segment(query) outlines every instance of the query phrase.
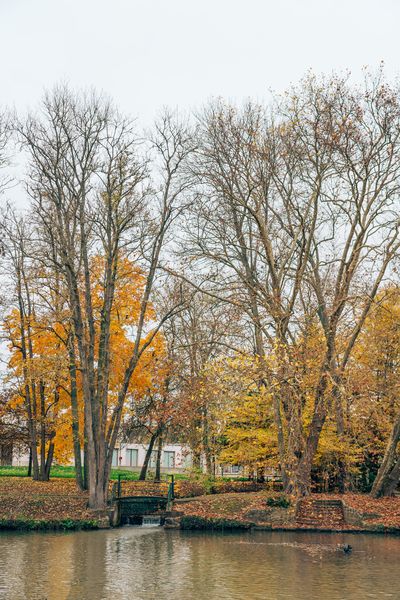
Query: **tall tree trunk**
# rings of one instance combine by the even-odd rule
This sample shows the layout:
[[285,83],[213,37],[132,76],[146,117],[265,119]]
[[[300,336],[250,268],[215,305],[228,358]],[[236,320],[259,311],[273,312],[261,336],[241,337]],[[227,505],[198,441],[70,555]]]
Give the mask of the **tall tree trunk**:
[[199,470],[201,469],[201,454],[198,449],[196,449],[192,451],[192,465],[194,469]]
[[274,391],[273,396],[273,406],[274,422],[277,429],[277,437],[279,456],[279,469],[284,489],[288,486],[288,478],[286,464],[286,452],[284,430],[282,421],[281,406],[280,394]]
[[84,451],[83,458],[83,485],[85,490],[88,490],[89,481],[89,477],[88,472],[89,474],[88,459],[88,451],[87,436],[87,432],[86,415],[84,418],[84,436],[83,453]]
[[[38,457],[37,446],[36,433],[30,432],[30,449],[32,464],[31,474],[34,481],[39,481],[39,462]],[[29,429],[35,429],[33,427]]]
[[32,476],[32,449],[30,446],[29,450],[29,454],[28,471],[27,476],[30,477]]
[[400,414],[399,414],[391,432],[386,449],[384,457],[379,469],[371,491],[371,495],[376,498],[393,494],[399,482],[399,474],[398,470],[399,458],[397,455],[397,448],[400,437]]
[[212,476],[212,451],[210,447],[209,438],[209,426],[208,421],[207,408],[205,407],[202,412],[202,425],[203,433],[202,440],[203,450],[205,458],[206,471],[209,476]]
[[399,485],[400,479],[400,458],[399,456],[393,468],[385,479],[382,491],[382,496],[392,496],[396,491]]
[[39,466],[37,450],[36,408],[36,399],[31,385],[27,359],[27,345],[25,325],[24,315],[25,313],[21,288],[21,275],[18,270],[18,296],[20,319],[19,323],[21,340],[21,353],[23,369],[24,389],[24,402],[27,414],[27,424],[29,435],[29,439],[31,462],[32,466],[31,473],[33,480],[39,480]]
[[[343,407],[342,397],[340,389],[341,375],[336,372],[333,378],[335,384],[332,391],[334,402],[336,425],[336,430],[339,440],[343,440],[345,433],[345,421]],[[347,466],[346,461],[339,457],[338,462],[338,483],[339,493],[345,493],[348,479]]]
[[160,482],[161,480],[161,466],[162,450],[163,442],[162,435],[160,435],[158,439],[157,453],[156,460],[156,466],[154,482]]
[[45,477],[44,481],[49,481],[50,476],[50,472],[53,460],[54,452],[54,444],[53,440],[50,441],[45,466],[45,474],[44,472]]
[[158,436],[158,432],[154,433],[153,433],[150,439],[149,445],[147,450],[146,453],[143,465],[141,469],[139,477],[139,481],[144,481],[146,478],[148,467],[152,453],[155,442]]
[[77,370],[73,336],[71,335],[68,341],[69,365],[70,387],[71,412],[72,416],[72,434],[74,455],[75,473],[76,483],[79,489],[83,490],[86,489],[84,482],[84,477],[82,471],[81,448],[79,425],[78,391],[77,388]]
[[317,449],[322,429],[325,423],[326,415],[326,403],[325,394],[328,381],[328,374],[325,362],[315,397],[315,404],[314,413],[309,428],[309,432],[305,443],[304,450],[300,450],[296,455],[297,462],[289,475],[285,492],[301,496],[309,495],[311,492],[311,469]]
[[39,479],[42,481],[46,481],[46,477],[45,473],[46,467],[46,422],[45,399],[45,385],[43,381],[40,381],[39,385],[40,403],[40,474]]

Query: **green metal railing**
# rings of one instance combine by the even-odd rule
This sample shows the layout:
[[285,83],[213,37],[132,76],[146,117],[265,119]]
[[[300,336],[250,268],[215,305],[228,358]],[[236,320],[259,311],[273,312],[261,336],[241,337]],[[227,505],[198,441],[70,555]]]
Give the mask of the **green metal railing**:
[[113,484],[111,494],[111,503],[118,502],[121,510],[121,515],[126,516],[133,515],[137,516],[156,512],[162,510],[171,510],[175,495],[175,484],[174,475],[169,476],[171,479],[168,487],[168,491],[166,496],[155,495],[151,496],[146,495],[124,496],[122,494],[122,487],[123,481],[121,475],[118,475],[118,481]]

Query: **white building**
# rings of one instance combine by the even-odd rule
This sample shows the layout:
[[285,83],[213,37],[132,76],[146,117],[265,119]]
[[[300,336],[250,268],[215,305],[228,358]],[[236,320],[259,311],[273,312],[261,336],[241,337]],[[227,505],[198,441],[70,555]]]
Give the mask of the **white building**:
[[[112,462],[113,466],[117,466],[133,470],[139,470],[143,465],[148,447],[146,444],[128,443],[121,443],[115,448]],[[181,472],[192,466],[192,458],[189,448],[178,444],[166,444],[162,446],[161,461],[161,472]],[[149,465],[150,470],[155,469],[156,463],[157,449],[153,449],[151,459]]]
[[[113,457],[112,466],[124,468],[128,470],[139,471],[143,465],[148,447],[148,444],[128,443],[118,443],[114,450]],[[161,458],[161,471],[171,473],[179,473],[192,466],[192,460],[191,453],[188,447],[177,444],[165,444],[162,449]],[[12,459],[12,465],[17,466],[28,466],[29,462],[29,454],[25,452],[20,452],[14,451]],[[151,459],[149,465],[149,470],[154,470],[156,465],[157,450],[153,449]]]

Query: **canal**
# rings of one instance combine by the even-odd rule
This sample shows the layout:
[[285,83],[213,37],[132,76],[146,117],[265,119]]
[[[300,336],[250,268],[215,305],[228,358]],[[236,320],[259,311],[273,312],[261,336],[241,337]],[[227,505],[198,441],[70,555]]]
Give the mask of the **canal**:
[[[365,600],[369,598],[400,598],[400,538],[391,536],[276,532],[232,533],[208,533],[167,530],[160,528],[124,527],[110,530],[68,533],[0,533],[0,598],[6,600],[151,600],[228,600],[232,599],[249,600],[294,600],[325,599]],[[348,555],[340,548],[349,543],[354,549]]]

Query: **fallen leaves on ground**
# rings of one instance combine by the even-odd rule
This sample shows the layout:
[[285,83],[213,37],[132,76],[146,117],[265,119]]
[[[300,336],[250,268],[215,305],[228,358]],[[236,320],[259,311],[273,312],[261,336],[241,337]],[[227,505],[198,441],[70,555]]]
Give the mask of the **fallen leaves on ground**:
[[[265,511],[265,522],[269,522],[271,512],[265,504],[269,494],[265,492],[254,492],[252,493],[232,493],[199,497],[189,501],[176,503],[176,509],[188,516],[200,516],[206,518],[227,518],[242,521],[249,521],[248,513],[255,511]],[[374,499],[367,495],[355,494],[348,493],[343,495],[327,494],[313,494],[310,499],[332,500],[336,499],[344,501],[347,506],[356,510],[363,519],[366,525],[380,525],[390,528],[400,527],[400,497]],[[344,525],[331,520],[319,523],[319,527],[330,529],[340,528]],[[307,526],[302,526],[293,519],[293,524],[286,523],[284,527],[303,528],[307,530]],[[345,526],[350,529],[360,529],[349,525]],[[263,522],[259,517],[258,521]]]
[[400,527],[400,497],[388,497],[375,499],[367,495],[355,494],[345,494],[342,498],[348,506],[363,514],[365,520],[372,524],[378,524],[390,527]]
[[[0,478],[0,519],[6,520],[29,519],[38,520],[42,519],[59,521],[64,519],[89,520],[93,518],[93,513],[87,509],[87,493],[79,491],[74,480],[58,478],[49,482],[38,482],[18,477]],[[209,518],[227,518],[245,522],[249,521],[249,514],[255,511],[260,511],[258,521],[263,523],[263,514],[265,514],[265,523],[270,520],[271,510],[265,503],[271,491],[231,493],[198,496],[185,502],[177,502],[174,507],[186,515],[194,515]],[[374,499],[367,495],[349,493],[344,495],[326,494],[313,494],[312,499],[343,500],[347,506],[356,510],[367,524],[389,527],[400,527],[400,497]],[[168,483],[155,484],[150,482],[123,482],[123,495],[167,495]],[[180,497],[184,496],[185,487],[183,482],[176,485]],[[289,511],[293,512],[295,499]],[[333,525],[326,522],[326,526]]]
[[249,520],[246,514],[252,511],[265,511],[265,521],[268,521],[268,517],[271,511],[265,504],[269,493],[261,492],[242,492],[240,493],[230,493],[198,497],[188,502],[176,503],[176,508],[186,515],[195,516],[199,516],[207,518],[229,518],[245,522]]
[[75,520],[88,520],[93,519],[93,513],[87,510],[87,494],[79,491],[74,481],[70,479],[59,479],[48,482],[39,482],[18,478],[9,477],[0,479],[0,520],[35,520],[58,521],[70,519]]

